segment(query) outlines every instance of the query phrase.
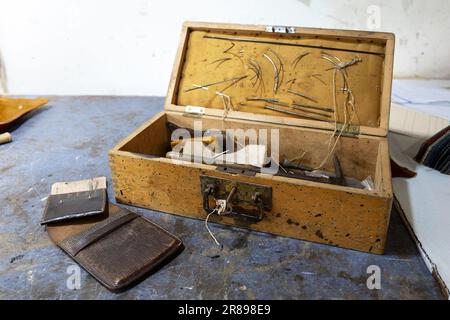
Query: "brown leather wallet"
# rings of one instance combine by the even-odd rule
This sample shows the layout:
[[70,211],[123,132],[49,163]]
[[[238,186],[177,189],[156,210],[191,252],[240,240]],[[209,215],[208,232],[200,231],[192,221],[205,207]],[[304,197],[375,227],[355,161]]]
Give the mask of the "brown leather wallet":
[[61,248],[88,272],[107,288],[112,291],[118,291],[127,287],[147,273],[156,269],[164,262],[178,253],[183,249],[182,241],[178,238],[146,218],[123,208],[110,204],[108,211],[100,215],[82,218],[49,224],[47,226],[48,233],[53,242]]

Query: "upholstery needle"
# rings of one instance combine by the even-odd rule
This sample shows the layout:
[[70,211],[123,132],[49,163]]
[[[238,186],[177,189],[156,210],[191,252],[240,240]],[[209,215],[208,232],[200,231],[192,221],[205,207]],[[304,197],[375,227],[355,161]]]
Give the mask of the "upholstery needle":
[[308,108],[320,110],[328,112],[334,112],[334,110],[333,108],[317,106],[314,106],[306,104],[302,104],[293,102],[292,104],[295,106],[306,108]]
[[278,101],[277,99],[263,98],[257,97],[253,97],[255,98],[246,98],[247,101],[261,101],[269,103],[276,104],[282,106],[289,107],[289,104],[282,102]]
[[260,43],[268,44],[281,45],[301,47],[314,48],[325,50],[330,49],[328,50],[341,51],[348,52],[363,53],[381,56],[385,54],[376,52],[360,50],[354,50],[346,48],[335,48],[327,47],[316,45],[312,45],[296,43],[292,43],[266,40],[237,37],[214,36],[204,35],[203,38],[208,39],[235,41],[245,42]]
[[264,109],[275,111],[296,116],[314,120],[317,120],[327,122],[333,122],[335,121],[320,118],[313,116],[307,115],[302,113],[285,110],[277,108],[270,106],[265,106]]
[[327,114],[323,114],[323,113],[317,111],[309,110],[307,108],[295,105],[292,106],[292,107],[301,111],[314,114],[325,117],[330,118],[331,118],[331,115]]
[[226,79],[221,81],[219,81],[212,83],[201,85],[197,85],[193,88],[188,89],[183,92],[187,92],[195,90],[202,88],[204,89],[205,88],[211,86],[216,85],[227,82],[232,81],[238,81],[243,79],[247,77],[247,75],[244,76],[236,77],[230,79]]
[[299,96],[307,99],[317,103],[318,102],[316,98],[310,96],[294,91],[290,89],[288,89],[288,92]]
[[265,53],[262,55],[273,65],[274,71],[274,93],[276,93],[278,88],[279,80],[279,73],[278,69],[276,65],[270,57]]

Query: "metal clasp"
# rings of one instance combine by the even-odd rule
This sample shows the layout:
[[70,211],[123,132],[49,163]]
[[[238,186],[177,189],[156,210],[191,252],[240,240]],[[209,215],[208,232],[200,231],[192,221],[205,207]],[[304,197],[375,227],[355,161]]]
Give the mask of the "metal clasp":
[[195,106],[189,106],[189,105],[185,107],[183,115],[185,116],[196,117],[200,117],[204,115],[205,113],[205,107]]
[[[213,177],[201,176],[201,181],[203,204],[204,210],[208,213],[214,212],[219,215],[231,215],[253,221],[262,221],[265,211],[270,211],[272,204],[272,190],[270,186],[252,184]],[[215,204],[213,208],[210,204],[211,202]]]
[[296,33],[296,29],[295,27],[287,26],[274,26],[268,25],[270,26],[266,26],[265,30],[266,32],[283,33],[289,33],[291,34]]

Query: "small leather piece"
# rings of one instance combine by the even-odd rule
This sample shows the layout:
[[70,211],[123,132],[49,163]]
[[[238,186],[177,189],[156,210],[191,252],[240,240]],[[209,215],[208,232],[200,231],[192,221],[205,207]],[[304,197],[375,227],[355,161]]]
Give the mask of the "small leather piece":
[[90,216],[103,213],[105,211],[107,200],[107,196],[106,189],[95,189],[95,190],[62,194],[55,194],[48,197],[42,220],[40,225],[82,217]]
[[[99,216],[87,217],[71,220],[74,224],[48,224],[47,230],[51,239],[88,272],[107,288],[112,291],[118,291],[124,289],[147,273],[156,269],[164,262],[178,253],[183,249],[182,241],[146,218],[130,211],[110,204],[103,220],[98,221]],[[72,232],[73,229],[79,230],[76,233]]]
[[417,173],[405,167],[401,166],[391,158],[390,161],[391,169],[391,173],[393,178],[395,177],[410,178],[414,177],[418,174]]

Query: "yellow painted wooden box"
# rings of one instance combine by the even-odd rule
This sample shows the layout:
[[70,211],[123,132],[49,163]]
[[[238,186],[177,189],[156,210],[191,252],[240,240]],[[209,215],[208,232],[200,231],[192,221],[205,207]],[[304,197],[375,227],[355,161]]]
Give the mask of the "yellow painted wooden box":
[[[387,140],[394,50],[394,34],[386,33],[270,26],[258,26],[188,22],[184,25],[165,104],[165,109],[140,127],[110,151],[109,156],[116,200],[122,203],[204,220],[211,201],[224,197],[224,193],[211,192],[215,187],[230,191],[229,186],[248,188],[263,187],[253,199],[260,216],[256,219],[246,219],[245,214],[211,215],[210,221],[243,227],[270,233],[374,253],[383,253],[389,223],[392,198],[390,163]],[[361,181],[371,176],[373,180],[373,188],[364,189],[263,173],[248,175],[234,171],[230,173],[217,165],[173,160],[165,157],[170,148],[171,137],[168,122],[180,127],[193,129],[196,121],[201,121],[203,130],[210,128],[229,129],[279,129],[279,160],[299,158],[302,164],[315,168],[323,164],[322,170],[334,171],[332,153],[338,156],[344,175]],[[326,106],[334,112],[330,115],[326,110]]]

